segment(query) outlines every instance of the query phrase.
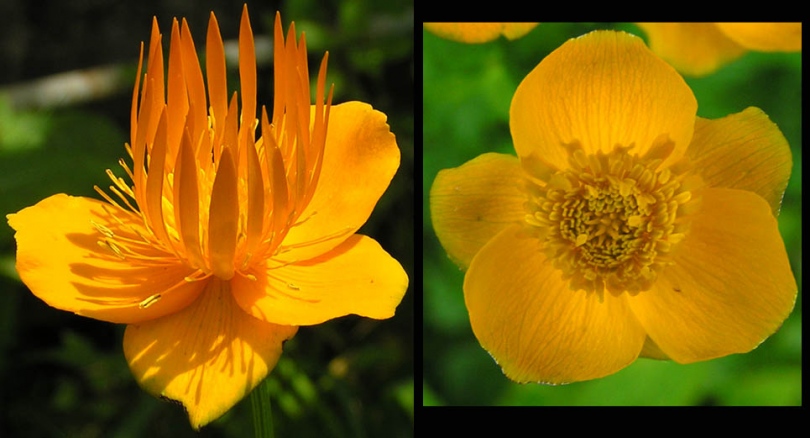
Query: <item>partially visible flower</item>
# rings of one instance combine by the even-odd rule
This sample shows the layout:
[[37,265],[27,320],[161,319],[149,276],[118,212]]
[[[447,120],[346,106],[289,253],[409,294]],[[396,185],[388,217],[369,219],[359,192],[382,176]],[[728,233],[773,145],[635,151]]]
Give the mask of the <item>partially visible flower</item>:
[[109,171],[112,196],[96,188],[105,201],[57,194],[7,217],[17,240],[17,271],[32,292],[51,306],[96,319],[125,324],[124,353],[134,376],[146,391],[183,403],[195,430],[217,418],[248,394],[276,364],[284,342],[295,334],[299,325],[314,325],[349,313],[379,319],[392,317],[409,283],[404,269],[371,238],[357,234],[399,166],[399,150],[383,114],[358,101],[332,106],[332,91],[325,88],[326,55],[318,73],[315,105],[311,105],[309,70],[304,36],[297,42],[294,23],[284,39],[280,15],[276,15],[274,41],[274,101],[271,120],[263,106],[257,120],[256,67],[253,36],[245,6],[239,34],[241,106],[235,93],[228,95],[223,44],[215,16],[210,15],[203,74],[187,22],[173,21],[165,80],[161,35],[154,20],[146,74],[136,83],[131,108],[131,143],[125,147],[133,163],[120,162],[133,185]]
[[484,154],[454,169],[440,171],[431,189],[430,206],[435,231],[451,258],[467,270],[464,281],[465,301],[474,335],[513,381],[557,384],[593,379],[615,373],[642,356],[690,363],[753,350],[780,327],[794,306],[797,289],[776,219],[793,163],[785,137],[760,109],[751,108],[715,121],[696,117],[697,101],[680,75],[655,55],[636,37],[622,32],[598,31],[570,40],[546,57],[519,85],[510,108],[510,128],[518,157],[494,153]]
[[424,23],[424,27],[431,32],[441,37],[459,42],[470,43],[483,43],[495,40],[502,35],[511,40],[517,39],[525,35],[533,29],[539,23]]
[[740,57],[749,50],[767,52],[801,52],[801,23],[636,23],[640,28],[645,31],[649,39],[650,48],[682,73],[694,76],[700,76],[712,73],[724,65]]

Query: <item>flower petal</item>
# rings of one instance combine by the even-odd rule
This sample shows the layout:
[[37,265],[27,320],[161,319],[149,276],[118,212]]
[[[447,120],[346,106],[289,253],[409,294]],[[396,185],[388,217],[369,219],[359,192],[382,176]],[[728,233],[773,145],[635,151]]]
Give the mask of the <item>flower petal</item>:
[[694,95],[682,78],[667,64],[652,54],[641,39],[626,33],[609,31],[596,31],[568,41],[545,58],[520,84],[514,96],[510,111],[510,126],[516,150],[521,158],[535,156],[558,168],[568,168],[568,152],[561,146],[578,142],[588,155],[600,151],[608,153],[617,145],[627,146],[634,145],[633,154],[644,155],[663,134],[674,142],[675,148],[665,165],[673,163],[684,154],[692,136],[697,105]]
[[482,43],[492,41],[503,35],[508,39],[513,40],[522,37],[536,27],[538,23],[424,23],[424,27],[431,32],[441,37],[459,42],[472,43]]
[[299,218],[299,224],[291,228],[283,243],[283,249],[289,250],[284,256],[286,260],[301,261],[324,254],[350,236],[367,220],[380,197],[387,188],[399,165],[400,156],[394,135],[390,131],[384,114],[361,102],[349,102],[331,107],[330,117],[321,173],[313,198]]
[[520,226],[514,225],[502,231],[475,256],[465,278],[464,291],[473,331],[481,344],[495,359],[509,378],[519,382],[531,381],[556,384],[592,379],[615,373],[635,360],[642,349],[646,335],[626,304],[624,296],[615,297],[606,293],[601,301],[598,295],[572,290],[542,252],[537,240],[524,236]]
[[[197,297],[202,288],[199,283],[183,280],[195,271],[181,264],[174,256],[146,244],[136,231],[148,236],[141,219],[123,212],[117,212],[115,207],[93,199],[57,194],[8,217],[10,225],[16,230],[17,248],[17,269],[23,281],[35,295],[53,307],[89,317],[116,323],[134,323],[159,317],[182,309]],[[104,208],[118,214],[119,223],[106,212]],[[141,261],[148,258],[152,263]]]
[[688,150],[690,161],[699,172],[707,186],[731,188],[753,191],[767,200],[771,206],[772,213],[777,217],[783,195],[789,179],[792,167],[791,151],[787,141],[777,126],[759,108],[749,107],[744,111],[715,120],[697,119],[693,141]]
[[198,300],[181,312],[139,325],[128,325],[124,337],[124,352],[132,372],[141,386],[152,394],[181,402],[187,410],[192,425],[196,430],[222,415],[250,392],[276,364],[282,351],[282,344],[296,333],[297,327],[281,326],[260,321],[243,312],[233,300],[228,282],[212,277],[204,281],[206,288]]
[[443,170],[439,172],[431,188],[430,197],[430,207],[434,230],[451,259],[463,267],[467,267],[478,250],[499,232],[510,224],[522,221],[526,213],[522,205],[528,200],[522,189],[524,177],[520,162],[516,157],[503,154],[486,153],[456,168]]
[[792,52],[801,51],[802,23],[715,23],[727,36],[738,44],[748,49],[767,52],[780,51]]
[[730,189],[705,189],[703,193],[702,208],[695,216],[686,238],[673,254],[674,264],[663,271],[653,289],[631,298],[630,303],[634,313],[655,342],[665,354],[680,363],[689,363],[752,350],[777,330],[790,313],[796,300],[797,288],[776,222],[766,202],[754,193]]
[[636,23],[640,28],[645,31],[648,37],[650,48],[656,53],[682,73],[694,76],[702,76],[713,72],[722,66],[740,57],[746,51],[732,40],[713,23]]
[[304,262],[279,266],[277,262],[270,261],[262,273],[254,268],[250,273],[255,279],[240,275],[233,278],[233,289],[236,300],[245,311],[262,320],[279,324],[298,325],[313,325],[341,316],[352,314],[378,319],[392,317],[408,286],[408,277],[400,264],[381,248],[376,241],[366,236],[354,235],[328,253]]

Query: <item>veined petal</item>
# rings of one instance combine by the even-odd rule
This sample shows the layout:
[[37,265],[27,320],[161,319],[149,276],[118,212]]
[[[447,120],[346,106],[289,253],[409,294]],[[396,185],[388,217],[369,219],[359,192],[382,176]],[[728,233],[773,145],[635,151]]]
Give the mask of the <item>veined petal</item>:
[[507,228],[486,244],[474,258],[466,275],[464,285],[465,298],[473,331],[481,344],[495,359],[509,378],[518,382],[539,382],[557,384],[597,378],[614,373],[633,362],[641,351],[646,337],[644,330],[631,313],[623,293],[618,298],[606,293],[601,301],[598,294],[572,290],[542,252],[537,240],[524,235],[520,226],[515,225]]
[[636,23],[648,36],[650,48],[679,71],[692,76],[702,76],[716,71],[719,67],[736,59],[745,53],[745,49],[740,46],[731,39],[713,23]]
[[395,138],[386,122],[386,116],[365,103],[349,102],[331,107],[329,126],[324,152],[322,170],[312,200],[299,217],[298,224],[292,227],[283,242],[281,257],[288,261],[303,261],[323,254],[335,247],[355,232],[367,220],[380,197],[387,188],[399,165],[400,155]]
[[797,288],[775,219],[768,204],[756,194],[740,190],[714,188],[702,190],[702,208],[694,217],[690,230],[673,255],[674,264],[663,271],[653,289],[630,298],[629,302],[635,315],[661,350],[678,363],[689,363],[752,350],[777,330],[793,309]]
[[697,119],[693,141],[688,150],[690,161],[701,175],[707,186],[732,188],[752,191],[769,201],[773,215],[778,216],[782,198],[790,176],[792,165],[791,151],[787,141],[777,126],[759,108],[749,107],[743,111],[717,120]]
[[511,40],[522,37],[536,27],[538,23],[424,23],[424,27],[428,30],[437,35],[451,40],[468,43],[482,43],[492,41],[496,39],[502,35]]
[[260,272],[256,266],[250,273],[255,279],[237,275],[232,280],[234,296],[239,304],[245,311],[262,320],[279,324],[302,325],[311,325],[349,314],[355,314],[376,319],[383,319],[392,317],[408,286],[408,277],[400,264],[381,248],[377,242],[367,236],[353,235],[337,247],[322,256],[304,262],[283,266],[273,266],[272,261]]
[[462,267],[467,267],[478,250],[500,231],[509,225],[521,222],[526,214],[523,204],[527,202],[527,195],[522,191],[524,175],[519,160],[513,156],[488,152],[457,168],[440,171],[431,187],[430,198],[431,215],[434,229],[440,241],[450,257]]
[[203,281],[207,286],[198,300],[181,312],[153,321],[127,327],[124,337],[124,352],[132,372],[143,388],[153,394],[181,402],[186,409],[193,427],[198,429],[222,415],[252,390],[276,364],[282,351],[282,344],[296,333],[298,327],[282,326],[263,322],[243,312],[233,300],[229,283],[213,277]]
[[727,36],[738,44],[750,50],[770,52],[775,51],[784,51],[788,52],[801,51],[802,33],[802,23],[797,23],[715,23]]
[[202,289],[201,283],[184,280],[195,271],[180,263],[173,255],[161,251],[148,244],[136,233],[147,234],[140,219],[122,213],[116,221],[104,210],[115,210],[112,206],[96,200],[57,194],[7,217],[15,230],[18,245],[17,268],[21,278],[35,295],[53,307],[96,319],[119,323],[135,323],[160,317],[178,311],[193,301]]
[[510,126],[516,150],[520,158],[535,156],[560,169],[569,167],[567,145],[579,144],[587,156],[601,150],[605,154],[612,152],[616,145],[633,146],[632,154],[642,156],[664,137],[674,142],[674,151],[663,165],[674,163],[684,154],[692,136],[697,107],[693,93],[678,73],[651,52],[640,38],[622,32],[596,31],[568,41],[549,55],[522,81],[514,95],[510,110]]

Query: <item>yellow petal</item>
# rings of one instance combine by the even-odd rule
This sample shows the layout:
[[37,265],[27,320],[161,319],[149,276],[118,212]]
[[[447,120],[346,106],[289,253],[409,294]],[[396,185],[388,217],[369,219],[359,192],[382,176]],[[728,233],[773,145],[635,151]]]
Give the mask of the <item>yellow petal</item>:
[[561,274],[542,253],[537,240],[523,236],[521,226],[511,226],[499,234],[475,256],[465,278],[464,291],[473,331],[481,344],[495,359],[509,378],[519,382],[539,382],[557,384],[592,379],[615,373],[635,360],[642,348],[646,335],[626,304],[625,295],[615,297],[606,293],[601,301],[598,295],[570,290],[567,283],[561,280]]
[[[133,230],[147,234],[141,219],[121,213],[119,217],[122,223],[115,221],[105,212],[104,207],[115,212],[116,208],[93,199],[57,194],[8,217],[10,225],[16,230],[17,250],[17,270],[22,280],[35,295],[53,307],[96,319],[119,323],[133,323],[156,318],[180,310],[196,298],[202,289],[198,282],[189,282],[183,279],[195,271],[185,266],[168,254],[145,244],[133,244],[142,240]],[[139,263],[144,258],[163,263]]]
[[298,328],[267,323],[250,316],[241,310],[232,297],[229,283],[210,276],[200,298],[181,312],[139,325],[128,325],[124,337],[124,353],[133,374],[141,386],[152,394],[181,402],[187,411],[192,425],[196,430],[222,415],[250,392],[276,364],[282,351],[282,342],[293,337]]
[[511,40],[519,38],[523,36],[536,27],[538,23],[424,23],[424,27],[431,32],[439,36],[456,41],[468,43],[482,43],[491,41],[496,39],[502,35]]
[[535,156],[558,168],[568,168],[568,153],[564,145],[579,143],[587,154],[612,152],[616,145],[626,146],[635,145],[631,153],[643,156],[661,136],[667,136],[674,144],[674,151],[665,164],[673,163],[684,154],[692,136],[697,104],[692,92],[680,76],[667,64],[652,54],[641,39],[623,32],[596,31],[568,41],[545,58],[520,84],[514,96],[510,111],[510,125],[516,151],[521,158]]
[[430,198],[431,215],[434,229],[438,237],[451,259],[463,267],[467,267],[478,250],[499,232],[510,224],[521,222],[526,214],[523,204],[527,201],[527,196],[522,190],[524,177],[519,160],[515,157],[503,154],[486,153],[457,168],[440,171],[431,187]]
[[759,108],[749,107],[744,111],[715,120],[697,119],[693,141],[688,150],[688,155],[695,168],[701,175],[707,186],[731,188],[753,191],[767,200],[774,215],[778,216],[782,199],[792,168],[792,161],[790,148],[785,138],[777,126]]
[[312,199],[299,218],[299,224],[290,229],[282,245],[288,251],[284,255],[285,260],[301,261],[324,254],[354,233],[368,218],[377,202],[388,186],[399,165],[400,156],[394,135],[390,131],[384,114],[361,102],[350,102],[331,107],[330,117],[321,173]]
[[655,342],[665,354],[680,363],[689,363],[752,350],[777,330],[790,313],[796,298],[797,288],[777,225],[768,205],[762,198],[750,192],[730,189],[707,189],[702,191],[702,209],[695,215],[688,235],[673,254],[674,265],[665,268],[652,290],[640,293],[629,300],[634,313]]
[[693,76],[701,76],[714,72],[720,67],[740,57],[746,51],[732,40],[713,23],[637,23],[640,28],[646,32],[652,50],[682,73]]
[[389,318],[393,315],[408,286],[408,277],[400,264],[381,248],[377,242],[366,236],[354,235],[328,253],[305,262],[282,266],[270,261],[265,270],[260,272],[255,268],[250,272],[255,278],[236,275],[233,280],[233,289],[236,300],[245,311],[264,321],[292,325],[313,325],[341,316],[352,314],[378,319]]
[[750,50],[770,52],[775,51],[784,51],[788,52],[801,51],[802,29],[802,23],[715,23],[727,36],[738,44]]

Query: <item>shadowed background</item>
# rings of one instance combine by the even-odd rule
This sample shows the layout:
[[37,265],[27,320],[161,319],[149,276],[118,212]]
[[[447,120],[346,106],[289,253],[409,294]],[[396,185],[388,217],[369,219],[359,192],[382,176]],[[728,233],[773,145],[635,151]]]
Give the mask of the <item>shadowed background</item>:
[[487,151],[513,154],[508,118],[511,99],[520,81],[548,54],[567,40],[596,29],[620,29],[645,37],[636,26],[629,24],[578,24],[542,23],[526,36],[513,42],[502,38],[491,43],[470,45],[444,40],[424,30],[424,190],[423,195],[424,249],[424,405],[801,405],[801,54],[749,53],[711,75],[700,79],[686,78],[698,101],[698,117],[719,118],[757,105],[780,127],[793,152],[793,171],[782,205],[779,225],[800,290],[795,309],[780,330],[752,352],[690,365],[644,359],[607,378],[556,387],[532,384],[520,385],[509,381],[473,336],[464,302],[462,287],[464,272],[449,260],[432,230],[428,201],[428,192],[439,169],[457,167]]
[[[140,389],[128,370],[122,351],[123,326],[87,319],[47,307],[20,283],[15,271],[13,230],[5,223],[5,216],[57,192],[98,198],[92,185],[109,186],[105,168],[123,174],[116,161],[125,156],[124,143],[129,137],[129,112],[140,41],[148,42],[153,15],[159,20],[166,54],[172,17],[187,17],[198,51],[203,50],[209,13],[215,11],[224,40],[236,42],[243,1],[177,1],[110,2],[101,0],[54,1],[1,0],[0,7],[0,215],[3,219],[0,229],[0,437],[252,437],[251,405],[247,399],[199,433],[192,432],[182,407],[150,396]],[[272,107],[272,57],[261,49],[262,37],[269,43],[276,10],[281,10],[285,31],[294,19],[298,33],[306,31],[311,68],[316,70],[325,50],[330,52],[327,83],[335,82],[335,103],[353,100],[365,101],[386,114],[403,156],[400,170],[361,233],[372,236],[405,267],[413,283],[413,11],[411,0],[386,2],[297,0],[248,3],[259,55],[258,103]],[[413,436],[413,292],[410,288],[393,319],[379,321],[349,316],[317,326],[301,328],[270,375],[277,436],[396,437]],[[238,89],[238,70],[229,62],[229,90]]]

